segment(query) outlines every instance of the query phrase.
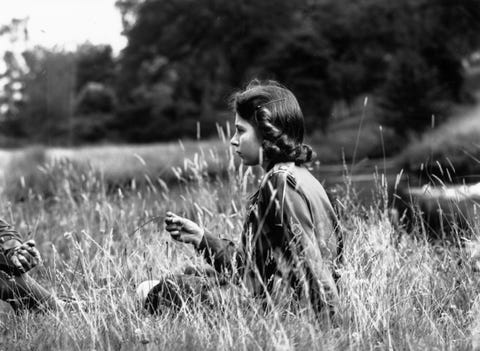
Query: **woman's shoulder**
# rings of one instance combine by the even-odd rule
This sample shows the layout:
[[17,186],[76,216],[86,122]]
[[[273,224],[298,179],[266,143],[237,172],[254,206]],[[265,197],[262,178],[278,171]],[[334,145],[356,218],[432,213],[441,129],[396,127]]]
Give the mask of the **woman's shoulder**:
[[302,190],[307,192],[324,191],[323,187],[319,181],[305,166],[301,165],[300,166],[296,165],[292,162],[288,163],[278,163],[267,173],[263,183],[267,183],[267,181],[278,186],[286,183],[290,186],[297,190]]
[[290,177],[296,179],[300,181],[304,178],[309,178],[313,177],[310,171],[303,165],[297,165],[292,162],[287,162],[285,163],[279,163],[275,164],[269,172],[269,177]]
[[299,168],[292,162],[288,162],[284,163],[277,163],[268,171],[263,180],[262,185],[263,186],[270,184],[276,187],[286,183],[291,186],[295,187],[297,186],[298,170],[295,168]]

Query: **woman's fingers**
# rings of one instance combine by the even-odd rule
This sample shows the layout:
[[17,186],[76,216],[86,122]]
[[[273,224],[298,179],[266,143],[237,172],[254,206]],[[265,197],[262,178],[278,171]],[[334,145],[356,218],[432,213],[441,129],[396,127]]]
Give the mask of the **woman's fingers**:
[[15,254],[10,257],[10,259],[11,263],[18,269],[21,271],[24,271],[24,269],[18,257]]
[[25,262],[21,261],[21,262],[24,266],[27,265],[29,269],[30,269],[38,265],[41,261],[41,256],[35,245],[34,241],[33,240],[29,240],[23,244],[22,245],[18,252],[18,255],[23,257],[25,260]]
[[41,261],[41,256],[39,251],[33,246],[29,246],[31,247],[27,247],[26,251],[27,251],[29,255],[33,257],[35,259],[39,261]]
[[172,212],[168,211],[167,213],[166,211],[166,220],[170,219],[171,220],[181,218],[181,217],[177,215]]
[[17,254],[16,256],[21,265],[24,269],[24,270],[28,270],[29,269],[31,264],[27,258],[22,254]]
[[181,223],[182,219],[182,218],[170,212],[167,212],[166,219],[165,217],[165,222],[167,225],[170,224],[177,224]]
[[165,220],[166,228],[167,231],[178,230],[178,231],[182,230],[185,223],[185,219],[182,217],[176,215],[171,212],[167,212]]
[[27,241],[22,244],[25,245],[29,247],[34,247],[36,246],[35,242],[31,239]]
[[167,226],[166,224],[166,229],[170,234],[173,239],[178,240],[181,238],[181,232],[183,228],[183,223],[181,219],[177,217],[169,221],[166,220]]
[[170,234],[174,239],[179,238],[180,236],[180,232],[177,230],[173,230],[175,231],[171,231]]
[[32,268],[40,264],[41,260],[41,256],[38,250],[34,247],[31,247],[26,250],[26,254],[25,257],[27,258],[31,268]]
[[179,227],[179,228],[184,226],[184,222],[183,219],[179,218],[177,218],[167,221],[166,219],[166,228],[172,228]]
[[175,218],[171,219],[171,220],[167,222],[167,224],[174,225],[179,225],[183,224],[183,222],[181,218]]
[[166,226],[165,228],[170,234],[172,238],[176,240],[180,240],[181,236],[181,232],[183,228],[184,222],[183,218],[174,214],[174,213],[171,212],[169,210],[166,214],[165,222]]

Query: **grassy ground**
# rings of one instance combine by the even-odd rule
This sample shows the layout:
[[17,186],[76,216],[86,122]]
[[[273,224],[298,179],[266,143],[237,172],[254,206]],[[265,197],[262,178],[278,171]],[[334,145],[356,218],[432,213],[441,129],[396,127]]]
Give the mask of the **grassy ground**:
[[[276,308],[265,311],[256,300],[243,298],[236,292],[215,309],[196,303],[178,312],[167,310],[160,316],[148,316],[136,303],[134,291],[138,282],[181,271],[185,266],[204,264],[191,249],[171,241],[161,223],[167,208],[201,222],[213,232],[237,239],[241,229],[245,200],[257,181],[250,170],[236,167],[230,156],[207,150],[183,156],[172,176],[190,180],[171,183],[154,179],[122,188],[110,186],[106,171],[68,161],[49,162],[44,151],[31,151],[10,161],[5,171],[12,186],[3,196],[6,201],[0,202],[1,214],[36,241],[46,262],[32,274],[58,294],[74,296],[84,304],[82,309],[39,314],[16,315],[5,311],[0,318],[0,349],[9,349],[182,350],[198,349],[217,350],[313,350],[469,350],[477,336],[479,279],[471,264],[471,254],[462,248],[438,247],[427,243],[420,228],[414,235],[403,235],[390,224],[385,203],[385,184],[379,181],[374,206],[360,207],[346,177],[346,184],[335,200],[345,230],[344,259],[339,286],[341,293],[341,309],[336,327],[318,322],[307,309],[295,314]],[[226,164],[226,174],[207,180],[209,157]],[[130,162],[140,162],[147,171],[149,159],[138,149],[139,156],[118,161],[118,165],[125,166]],[[40,170],[22,181],[15,178],[27,167]],[[472,232],[460,232],[457,236],[472,237]],[[38,169],[35,160],[48,162]],[[163,156],[155,153],[152,158]]]

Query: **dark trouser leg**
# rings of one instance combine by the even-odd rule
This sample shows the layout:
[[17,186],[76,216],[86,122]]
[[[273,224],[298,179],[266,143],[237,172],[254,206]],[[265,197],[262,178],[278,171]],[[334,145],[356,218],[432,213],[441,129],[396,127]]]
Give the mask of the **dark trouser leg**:
[[44,308],[49,309],[54,309],[60,306],[56,300],[49,291],[44,288],[26,273],[20,276],[10,276],[4,272],[0,271],[0,299],[9,303],[15,311],[22,309],[32,309],[32,310]]
[[177,309],[196,302],[208,305],[213,303],[211,293],[216,289],[220,288],[216,281],[212,278],[189,275],[177,275],[166,277],[161,279],[159,283],[151,289],[146,298],[144,307],[151,313],[160,313],[163,308],[173,308]]

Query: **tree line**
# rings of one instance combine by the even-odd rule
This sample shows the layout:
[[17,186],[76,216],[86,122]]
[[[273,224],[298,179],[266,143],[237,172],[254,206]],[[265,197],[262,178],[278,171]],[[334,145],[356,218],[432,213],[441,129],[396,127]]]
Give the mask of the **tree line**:
[[254,77],[278,80],[296,93],[304,110],[308,130],[325,130],[331,120],[331,109],[338,100],[352,105],[360,95],[375,96],[379,122],[404,137],[421,131],[430,125],[433,115],[438,122],[448,116],[450,108],[471,98],[464,88],[464,73],[461,60],[480,47],[480,2],[476,0],[399,0],[392,2],[381,0],[242,0],[236,1],[207,0],[117,0],[117,5],[129,44],[116,58],[109,46],[82,45],[74,54],[38,48],[22,54],[29,69],[15,75],[15,63],[5,55],[7,84],[0,101],[2,107],[1,132],[6,136],[53,144],[110,141],[133,142],[148,142],[196,136],[199,121],[203,137],[216,133],[216,123],[224,124],[228,113],[227,101],[230,94]]

